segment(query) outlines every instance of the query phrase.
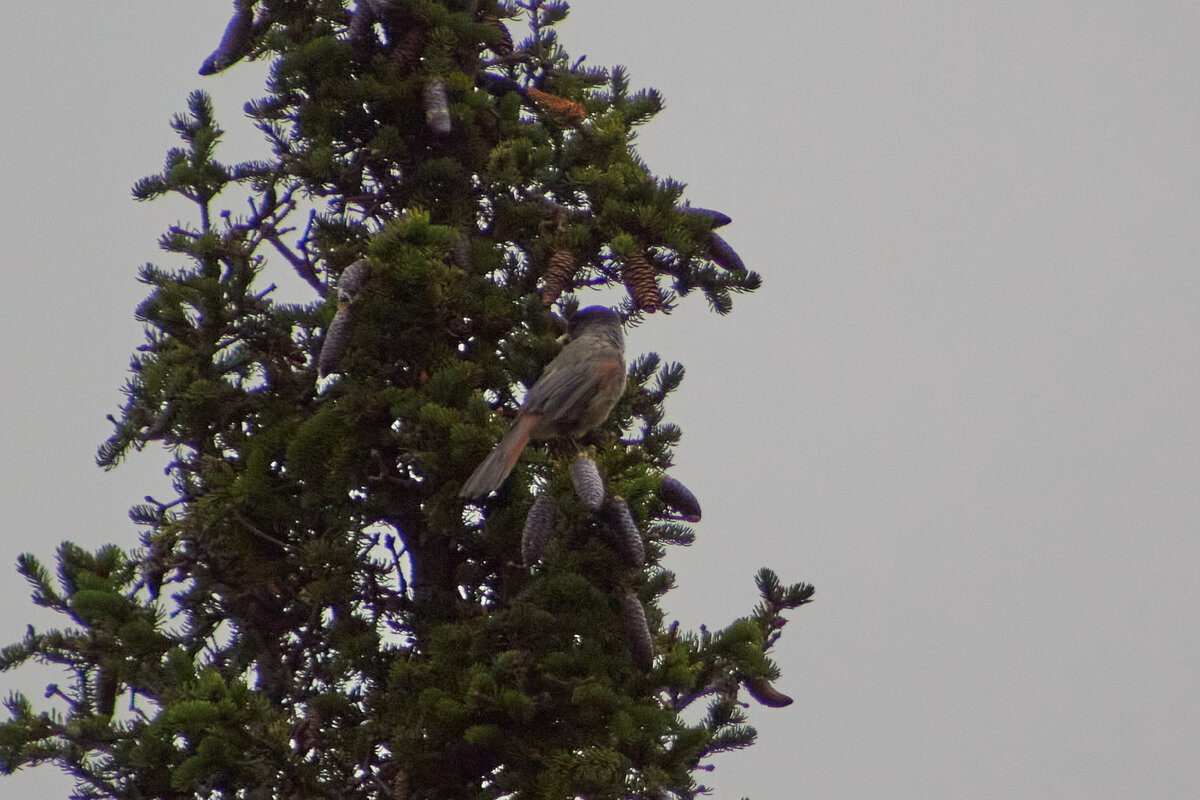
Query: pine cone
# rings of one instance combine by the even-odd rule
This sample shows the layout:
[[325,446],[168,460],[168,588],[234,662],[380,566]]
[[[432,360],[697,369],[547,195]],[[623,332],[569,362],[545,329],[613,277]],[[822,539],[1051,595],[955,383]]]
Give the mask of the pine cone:
[[643,254],[637,254],[629,257],[623,262],[621,270],[622,278],[633,300],[636,309],[653,313],[662,305],[662,296],[657,284],[655,270],[647,257]]
[[426,122],[430,129],[437,135],[447,135],[451,129],[451,120],[449,110],[449,103],[445,85],[440,78],[433,78],[426,85],[423,93],[426,115]]
[[338,371],[338,367],[347,349],[351,333],[350,314],[350,307],[346,304],[339,304],[338,309],[326,333],[318,360],[319,377],[324,377]]
[[95,710],[98,715],[109,716],[113,714],[118,693],[119,683],[115,674],[106,664],[101,664],[97,671],[95,697]]
[[563,119],[569,125],[576,126],[582,123],[586,117],[586,108],[580,103],[530,87],[526,91],[526,96],[535,101]]
[[254,16],[253,9],[256,0],[235,0],[235,11],[226,28],[217,49],[203,62],[198,74],[205,76],[214,74],[225,69],[248,54],[253,43]]
[[644,671],[648,671],[653,667],[654,649],[652,637],[641,601],[633,591],[627,589],[621,598],[622,606],[622,619],[626,641],[635,664]]
[[577,270],[575,255],[569,250],[561,249],[556,251],[550,256],[542,290],[542,301],[547,305],[553,304],[560,296]]
[[768,680],[760,678],[748,678],[745,682],[746,689],[753,698],[762,704],[771,707],[784,707],[792,703],[793,699],[774,688]]
[[411,28],[400,37],[392,53],[392,58],[402,70],[406,70],[411,66],[417,63],[423,54],[427,43],[427,38],[425,30],[421,28]]
[[572,463],[569,468],[576,494],[587,508],[594,511],[600,509],[605,497],[605,488],[597,466],[592,460],[585,455],[581,454]]
[[455,264],[461,269],[468,270],[471,264],[471,239],[465,231],[461,230],[453,248],[452,255]]
[[369,0],[357,0],[355,7],[351,14],[351,18],[347,28],[348,39],[352,42],[359,43],[365,42],[369,38],[373,37],[373,27],[376,21],[376,14]]
[[294,747],[297,752],[305,754],[317,748],[320,743],[320,732],[321,722],[319,713],[314,709],[310,708],[303,717],[293,723],[289,731],[289,736],[295,743]]
[[714,232],[711,236],[711,242],[709,252],[710,258],[720,266],[728,271],[745,272],[746,267],[734,249],[721,237]]
[[718,211],[687,205],[676,206],[677,210],[687,214],[704,217],[710,221],[712,228],[717,228],[728,224],[732,221],[730,217]]
[[512,55],[514,51],[513,40],[511,35],[507,28],[499,18],[492,14],[486,14],[481,17],[481,21],[496,29],[500,35],[500,41],[491,45],[491,49],[498,55],[502,57],[507,57]]
[[370,271],[370,263],[364,258],[359,259],[348,266],[339,277],[337,284],[337,289],[339,304],[352,302],[363,284]]
[[486,91],[495,96],[502,96],[510,92],[524,93],[519,83],[511,78],[487,72],[481,72],[476,75],[477,84]]
[[556,504],[550,494],[539,494],[527,514],[522,532],[521,547],[523,565],[530,568],[539,561],[549,537],[553,530],[557,517]]
[[605,501],[600,512],[602,518],[620,552],[630,566],[639,567],[645,564],[645,549],[643,540],[626,501],[619,497],[612,497]]
[[409,781],[407,773],[402,768],[398,768],[395,776],[391,784],[392,797],[396,800],[410,800],[411,796],[409,788]]
[[679,514],[684,521],[693,523],[701,520],[701,509],[697,499],[684,485],[670,476],[664,475],[661,482],[660,495],[664,503]]

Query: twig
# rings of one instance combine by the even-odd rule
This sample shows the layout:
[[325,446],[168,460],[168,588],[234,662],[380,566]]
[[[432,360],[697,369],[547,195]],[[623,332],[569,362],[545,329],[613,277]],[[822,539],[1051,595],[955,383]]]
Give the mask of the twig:
[[318,276],[312,266],[304,259],[291,250],[282,240],[278,232],[272,227],[264,227],[263,235],[290,264],[299,275],[323,298],[327,297],[328,288]]

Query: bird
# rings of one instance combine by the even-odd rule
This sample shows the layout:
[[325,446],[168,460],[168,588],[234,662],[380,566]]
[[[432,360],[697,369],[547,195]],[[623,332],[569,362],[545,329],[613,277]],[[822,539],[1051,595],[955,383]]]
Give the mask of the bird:
[[531,439],[543,440],[561,436],[576,437],[601,425],[623,394],[626,382],[622,315],[606,307],[592,306],[577,312],[568,323],[567,343],[560,352],[546,367],[530,389],[512,427],[462,486],[459,495],[464,498],[479,498],[491,493],[502,485]]

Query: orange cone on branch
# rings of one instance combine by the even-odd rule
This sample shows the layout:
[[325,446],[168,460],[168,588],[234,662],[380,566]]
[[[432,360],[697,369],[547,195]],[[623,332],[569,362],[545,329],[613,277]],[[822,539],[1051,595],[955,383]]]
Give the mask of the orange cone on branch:
[[526,91],[526,96],[549,110],[561,118],[568,124],[576,126],[582,123],[586,117],[586,108],[580,103],[530,87]]
[[657,283],[655,269],[645,254],[639,253],[625,259],[621,267],[621,275],[637,310],[653,313],[662,305],[663,299]]
[[550,256],[542,290],[542,301],[547,305],[553,304],[567,287],[578,268],[574,254],[570,250],[561,249],[556,251]]

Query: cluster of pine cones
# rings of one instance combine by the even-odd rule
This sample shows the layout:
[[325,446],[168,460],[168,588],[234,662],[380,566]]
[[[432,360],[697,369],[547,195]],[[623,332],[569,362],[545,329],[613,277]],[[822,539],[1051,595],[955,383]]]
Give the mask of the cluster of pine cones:
[[[629,567],[642,567],[645,562],[645,546],[641,533],[625,498],[608,495],[596,463],[586,455],[580,454],[569,467],[575,492],[581,503],[590,511],[598,515],[614,546]],[[527,514],[522,533],[521,550],[523,564],[530,568],[539,562],[557,523],[557,506],[552,495],[543,492],[537,496]],[[648,671],[652,667],[654,655],[653,642],[642,604],[634,591],[626,587],[621,595],[622,617],[627,644],[638,668]],[[689,490],[673,478],[663,475],[661,493],[662,500],[677,513],[680,519],[690,522],[699,521],[701,514],[699,503]]]
[[[392,60],[406,69],[416,68],[428,43],[428,32],[419,25],[405,29],[388,0],[357,0],[345,23],[348,40],[359,43],[373,40],[376,23],[383,24],[392,38],[386,48]],[[258,42],[274,22],[271,10],[258,0],[234,0],[234,12],[216,50],[203,62],[199,74],[212,75],[257,52]],[[582,129],[588,113],[584,104],[531,86],[524,86],[507,76],[472,67],[477,86],[494,95],[516,92],[523,100],[566,127]],[[657,277],[670,271],[658,262],[653,251],[638,246],[632,252],[617,254],[620,279],[627,289],[633,311],[652,313],[663,307],[666,302]],[[581,266],[575,253],[563,243],[552,245],[545,261],[541,295],[547,306],[555,302],[564,291],[571,291]],[[429,75],[421,93],[427,127],[436,138],[447,137],[452,131],[451,105],[446,82],[439,75]],[[496,32],[484,46],[493,52],[501,64],[521,57],[505,24],[493,14],[481,13],[479,18]],[[744,263],[730,245],[716,233],[710,231],[706,243],[706,257],[726,271],[746,273]],[[691,206],[678,206],[679,212],[703,216],[715,229],[730,222],[729,217],[719,212]],[[588,216],[587,211],[573,214]]]

